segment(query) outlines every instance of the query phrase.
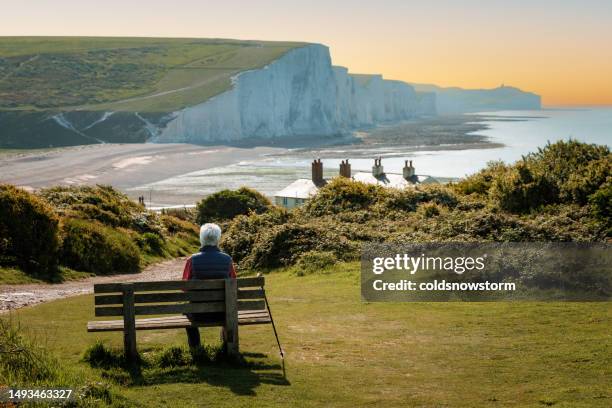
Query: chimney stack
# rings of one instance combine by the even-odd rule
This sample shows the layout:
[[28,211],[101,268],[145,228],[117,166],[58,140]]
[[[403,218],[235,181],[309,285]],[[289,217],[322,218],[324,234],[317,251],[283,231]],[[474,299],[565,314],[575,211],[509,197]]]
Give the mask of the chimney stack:
[[315,185],[319,185],[323,183],[323,165],[320,158],[313,161],[311,166],[312,170],[312,180]]
[[412,160],[408,161],[409,160],[405,160],[405,165],[403,169],[403,176],[405,180],[412,181],[413,178],[414,180],[415,174],[415,168],[413,167]]
[[348,158],[345,162],[344,159],[340,164],[339,175],[342,177],[350,178],[351,176],[351,164],[350,166],[349,161]]
[[375,177],[379,177],[383,175],[384,175],[384,171],[383,167],[381,163],[381,157],[377,158],[379,159],[375,159],[374,165],[372,168],[372,175]]

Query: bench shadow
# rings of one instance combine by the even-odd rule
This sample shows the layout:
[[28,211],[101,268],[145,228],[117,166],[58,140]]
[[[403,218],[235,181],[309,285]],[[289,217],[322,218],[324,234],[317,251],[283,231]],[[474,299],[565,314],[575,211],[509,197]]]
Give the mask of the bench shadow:
[[235,394],[243,396],[256,396],[255,389],[262,384],[285,386],[292,385],[282,373],[282,367],[278,364],[270,364],[264,361],[254,361],[250,359],[264,358],[268,356],[261,353],[242,353],[243,358],[248,356],[249,360],[238,363],[232,363],[224,362],[199,366],[189,366],[169,368],[161,370],[145,371],[139,374],[139,384],[144,385],[154,385],[178,383],[206,383],[210,385],[225,387]]

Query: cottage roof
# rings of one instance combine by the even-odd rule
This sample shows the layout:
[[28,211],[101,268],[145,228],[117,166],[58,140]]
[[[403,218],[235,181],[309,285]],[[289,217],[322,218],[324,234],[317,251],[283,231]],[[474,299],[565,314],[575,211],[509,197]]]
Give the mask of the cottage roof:
[[318,189],[314,182],[310,179],[297,179],[286,187],[275,194],[275,196],[279,197],[296,198],[307,199],[316,194]]
[[376,177],[369,172],[359,172],[353,175],[354,180],[369,184],[375,184],[387,187],[402,189],[410,186],[414,186],[414,183],[408,181],[400,174],[389,173],[385,173],[380,176]]

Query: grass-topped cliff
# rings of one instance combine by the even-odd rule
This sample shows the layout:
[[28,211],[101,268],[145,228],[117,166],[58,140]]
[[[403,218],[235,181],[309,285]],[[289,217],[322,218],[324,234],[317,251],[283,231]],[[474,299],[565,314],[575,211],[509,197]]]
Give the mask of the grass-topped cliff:
[[0,148],[41,148],[111,142],[140,143],[149,139],[157,127],[163,127],[176,111],[199,104],[231,88],[233,76],[240,72],[261,68],[280,57],[288,51],[305,44],[281,42],[247,41],[218,39],[86,37],[0,37]]
[[168,112],[201,102],[231,87],[231,76],[239,72],[264,66],[300,44],[296,43],[213,39],[86,37],[0,37],[0,110],[76,109],[151,112]]

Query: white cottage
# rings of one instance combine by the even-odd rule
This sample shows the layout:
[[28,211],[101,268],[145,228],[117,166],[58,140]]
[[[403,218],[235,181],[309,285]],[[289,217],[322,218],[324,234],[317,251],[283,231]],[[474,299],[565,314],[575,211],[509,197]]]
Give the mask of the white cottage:
[[[401,189],[411,187],[421,184],[439,183],[436,179],[430,176],[422,175],[416,175],[411,161],[406,160],[402,174],[390,173],[385,173],[382,164],[382,160],[380,157],[374,161],[374,165],[371,172],[358,172],[354,175],[351,174],[351,166],[348,159],[340,163],[339,174],[340,177],[345,177],[368,184],[377,184],[385,187]],[[313,161],[311,166],[312,170],[312,175],[311,179],[298,179],[280,191],[275,194],[275,204],[289,209],[297,207],[303,204],[318,192],[318,189],[328,183],[323,177],[323,165],[320,159]]]

